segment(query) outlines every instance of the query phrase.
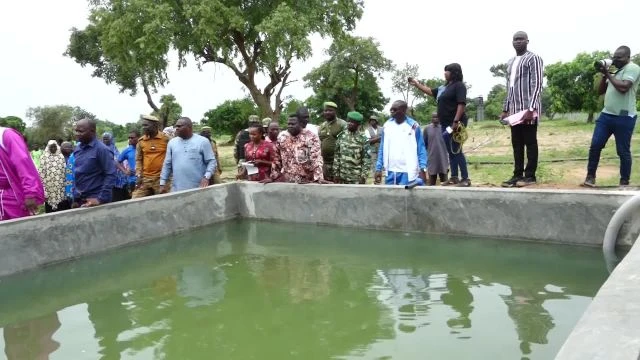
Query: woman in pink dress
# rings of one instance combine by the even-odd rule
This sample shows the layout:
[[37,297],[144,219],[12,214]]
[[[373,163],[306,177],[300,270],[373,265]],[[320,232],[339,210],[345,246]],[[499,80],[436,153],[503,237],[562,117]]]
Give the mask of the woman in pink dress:
[[44,204],[44,189],[38,172],[32,159],[31,158],[26,145],[20,133],[12,129],[8,128],[0,127],[0,221],[24,217],[35,214],[39,205]]
[[275,150],[273,144],[264,140],[263,135],[263,128],[259,126],[249,127],[249,132],[250,142],[244,145],[246,163],[247,162],[257,167],[258,171],[256,174],[248,175],[246,167],[244,170],[241,177],[251,181],[260,181],[269,178],[275,154]]

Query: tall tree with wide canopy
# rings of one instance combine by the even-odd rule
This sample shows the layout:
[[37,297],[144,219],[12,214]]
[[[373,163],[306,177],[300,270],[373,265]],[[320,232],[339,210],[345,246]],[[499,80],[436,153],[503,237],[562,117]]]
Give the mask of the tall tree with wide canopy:
[[391,70],[392,64],[379,49],[379,44],[372,38],[368,38],[349,36],[344,36],[336,39],[325,53],[331,57],[317,67],[311,70],[304,78],[306,87],[311,87],[316,95],[307,101],[311,107],[315,108],[324,101],[335,101],[339,106],[339,115],[346,116],[346,112],[356,110],[366,114],[375,110],[381,110],[388,100],[383,95],[378,85],[378,79],[387,71]]
[[[293,61],[307,59],[313,54],[309,35],[318,34],[324,37],[338,37],[354,29],[363,12],[364,0],[89,0],[91,10],[88,26],[82,30],[73,28],[66,54],[83,66],[90,65],[94,68],[93,76],[102,78],[108,83],[118,83],[122,92],[136,93],[141,86],[153,111],[159,111],[150,94],[168,82],[167,69],[172,51],[176,50],[179,67],[186,66],[188,56],[194,56],[198,67],[206,63],[218,63],[227,66],[248,90],[263,116],[278,117],[283,105],[283,89],[292,81],[290,77]],[[266,76],[266,85],[259,85],[260,74]]]

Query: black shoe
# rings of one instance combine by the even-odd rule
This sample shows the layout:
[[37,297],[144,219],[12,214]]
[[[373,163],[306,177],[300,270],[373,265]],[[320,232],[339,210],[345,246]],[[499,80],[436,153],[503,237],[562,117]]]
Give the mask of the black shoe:
[[620,179],[619,186],[629,186],[629,180],[626,180]]
[[516,186],[519,187],[523,187],[531,185],[535,185],[537,182],[535,177],[526,177],[517,181]]
[[585,180],[582,185],[586,187],[590,187],[593,188],[596,186],[596,181],[595,176],[589,175],[588,174]]
[[501,186],[503,187],[510,188],[515,187],[518,181],[523,179],[520,177],[515,177],[515,176],[510,179],[506,181],[502,182]]

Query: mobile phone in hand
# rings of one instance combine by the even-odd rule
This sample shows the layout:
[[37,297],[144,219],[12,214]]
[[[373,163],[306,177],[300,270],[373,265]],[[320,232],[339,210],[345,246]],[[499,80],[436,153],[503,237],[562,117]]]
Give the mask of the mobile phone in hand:
[[446,129],[447,133],[451,134],[453,131],[453,130],[449,125]]

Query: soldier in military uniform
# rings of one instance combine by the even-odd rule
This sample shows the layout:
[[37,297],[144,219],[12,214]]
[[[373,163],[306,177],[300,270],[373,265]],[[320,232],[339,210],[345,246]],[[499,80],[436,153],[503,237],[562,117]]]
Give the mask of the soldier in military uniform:
[[334,173],[333,169],[336,140],[339,134],[345,130],[347,124],[344,120],[337,118],[336,111],[338,106],[333,102],[325,102],[323,115],[326,121],[320,125],[319,132],[319,137],[321,144],[321,152],[323,160],[323,170],[324,180],[333,181]]
[[137,178],[136,187],[132,195],[133,199],[159,194],[160,176],[166,153],[169,137],[159,130],[159,119],[150,115],[144,115],[142,118],[142,128],[144,135],[137,143],[136,154],[136,174]]
[[221,179],[222,169],[220,163],[220,159],[219,155],[216,141],[212,139],[211,133],[213,129],[209,126],[205,126],[201,128],[200,135],[208,139],[211,143],[214,154],[216,161],[216,168],[215,173],[211,176],[210,181],[210,185],[218,184],[222,183]]
[[363,121],[363,115],[356,111],[347,113],[347,129],[338,135],[335,149],[334,164],[333,168],[334,172],[334,182],[346,184],[365,184],[369,172],[371,167],[371,158],[369,150],[369,140],[365,134],[358,130]]

